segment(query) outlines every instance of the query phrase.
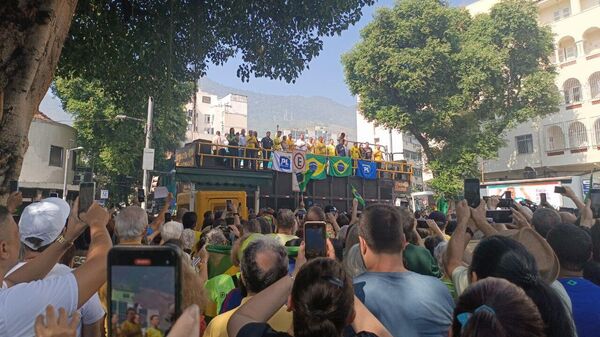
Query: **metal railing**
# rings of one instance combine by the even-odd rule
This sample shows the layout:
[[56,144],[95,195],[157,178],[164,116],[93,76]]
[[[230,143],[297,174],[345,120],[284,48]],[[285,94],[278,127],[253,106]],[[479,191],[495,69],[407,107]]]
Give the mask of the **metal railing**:
[[[199,143],[200,146],[211,147],[211,153],[202,153],[202,151],[198,151],[198,167],[205,167],[206,158],[223,159],[219,166],[235,169],[264,170],[272,170],[269,166],[273,152],[294,153],[291,151],[282,151],[270,149],[224,145],[219,145],[212,143]],[[397,162],[369,160],[370,159],[360,159],[352,158],[352,165],[353,173],[357,168],[359,160],[377,163],[377,176],[381,178],[383,174],[388,173],[394,178],[396,174],[408,174],[412,176],[414,174],[413,165],[409,163],[401,161]],[[340,156],[318,155],[325,157],[328,161],[330,157],[338,157]],[[305,154],[311,154],[311,152],[306,151]],[[351,156],[344,156],[349,158]]]

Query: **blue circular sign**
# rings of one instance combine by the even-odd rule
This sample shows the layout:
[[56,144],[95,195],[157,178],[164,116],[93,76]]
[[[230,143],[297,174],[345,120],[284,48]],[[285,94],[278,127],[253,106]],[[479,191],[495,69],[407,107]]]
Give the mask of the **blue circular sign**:
[[316,163],[314,162],[310,162],[309,165],[309,169],[312,171],[316,171],[318,167]]

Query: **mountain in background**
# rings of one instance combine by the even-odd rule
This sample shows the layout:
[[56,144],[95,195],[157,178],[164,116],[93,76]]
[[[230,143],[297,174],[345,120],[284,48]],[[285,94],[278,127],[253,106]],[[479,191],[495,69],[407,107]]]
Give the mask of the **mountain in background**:
[[352,106],[347,106],[338,103],[328,98],[317,96],[293,96],[271,95],[236,89],[231,87],[224,86],[207,78],[199,80],[199,87],[202,91],[222,97],[231,93],[248,96],[248,129],[259,131],[259,136],[269,130],[273,132],[278,127],[282,130],[313,130],[317,126],[322,126],[335,133],[345,132],[348,139],[356,139],[356,108]]

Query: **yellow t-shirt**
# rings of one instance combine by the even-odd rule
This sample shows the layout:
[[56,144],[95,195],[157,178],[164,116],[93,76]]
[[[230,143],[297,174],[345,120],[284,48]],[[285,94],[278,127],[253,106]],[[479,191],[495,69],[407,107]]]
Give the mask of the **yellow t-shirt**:
[[319,141],[315,144],[314,153],[317,155],[326,155],[326,153],[327,149],[325,143]]
[[327,156],[335,156],[336,154],[335,146],[333,145],[327,145],[326,152],[327,150]]
[[[229,337],[227,331],[227,325],[229,320],[239,307],[238,307],[217,316],[210,321],[204,333],[203,337]],[[284,306],[272,316],[268,323],[274,331],[286,332],[292,328],[292,313],[287,311],[287,308]],[[242,299],[240,306],[247,302],[252,297],[246,297]]]
[[152,327],[151,327],[147,329],[145,337],[164,337],[164,336],[163,332],[158,329],[156,329]]
[[250,148],[258,148],[258,141],[256,137],[252,136],[250,137],[248,137],[247,143],[247,147]]
[[383,161],[383,152],[377,149],[376,148],[373,155],[374,161]]
[[280,151],[282,150],[282,146],[281,144],[282,142],[281,137],[276,136],[274,139],[273,144],[274,142],[273,149],[276,151]]
[[350,148],[350,152],[351,158],[356,159],[360,159],[361,155],[360,153],[360,149],[361,148],[352,146],[354,147]]
[[288,149],[289,151],[293,151],[295,148],[295,141],[292,139],[290,138],[286,140],[286,141],[288,145]]
[[143,337],[141,327],[141,325],[127,321],[125,321],[121,326],[121,334],[122,336],[133,337]]

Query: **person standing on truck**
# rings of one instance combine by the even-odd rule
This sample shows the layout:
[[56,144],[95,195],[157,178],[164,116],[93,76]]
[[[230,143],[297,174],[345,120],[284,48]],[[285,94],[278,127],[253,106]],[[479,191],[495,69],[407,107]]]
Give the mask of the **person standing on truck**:
[[323,136],[320,136],[318,140],[315,145],[314,150],[314,154],[319,155],[325,155],[326,153],[326,147]]
[[286,136],[283,136],[281,140],[281,149],[286,152],[290,151],[287,138]]
[[335,155],[344,157],[348,155],[347,154],[345,143],[344,145],[345,141],[343,138],[339,138],[341,139],[338,139],[338,144],[335,149],[337,154]]
[[[239,156],[239,151],[237,147],[239,146],[239,136],[235,134],[235,130],[234,128],[230,128],[229,135],[228,133],[226,137],[228,142],[228,151],[230,156]],[[232,161],[231,159],[232,165],[233,169],[234,168],[239,165],[239,164],[238,160],[234,159]]]
[[266,160],[270,160],[273,147],[273,141],[270,136],[271,136],[271,132],[267,130],[266,135],[266,136],[262,138],[261,143],[263,151],[263,159],[266,159],[262,161],[263,165],[263,170],[267,168],[268,161]]
[[288,150],[290,151],[294,151],[295,149],[295,142],[291,133],[290,133],[287,138]]
[[299,139],[296,141],[295,146],[298,151],[302,151],[305,152],[307,151],[307,147],[304,134],[301,134]]
[[214,154],[220,157],[221,158],[217,158],[217,162],[223,164],[224,166],[225,162],[225,158],[222,157],[225,155],[225,148],[222,146],[225,145],[223,137],[221,135],[220,131],[216,131],[216,135],[213,139],[213,148]]
[[307,152],[310,153],[314,153],[314,151],[315,141],[313,137],[310,137],[307,143]]
[[336,148],[334,144],[334,140],[332,139],[330,139],[329,144],[326,149],[326,155],[329,156],[335,156],[336,154]]
[[249,168],[253,170],[257,169],[256,161],[259,144],[257,137],[257,132],[255,131],[249,131],[249,135],[247,141],[247,149],[248,147],[247,153],[250,163]]
[[274,145],[273,146],[273,150],[276,151],[281,151],[283,150],[282,143],[282,133],[281,131],[277,131],[276,136],[273,141]]
[[[239,145],[240,147],[238,152],[238,156],[244,158],[246,158],[246,150],[245,148],[247,145],[246,129],[242,129],[238,139],[239,139]],[[240,162],[240,168],[241,168],[243,163],[244,168],[248,167],[247,161],[248,160],[244,159]]]

